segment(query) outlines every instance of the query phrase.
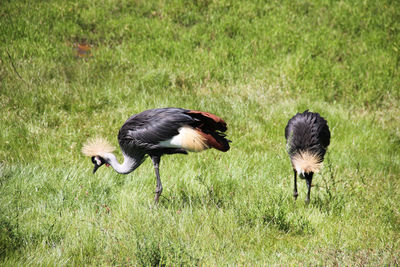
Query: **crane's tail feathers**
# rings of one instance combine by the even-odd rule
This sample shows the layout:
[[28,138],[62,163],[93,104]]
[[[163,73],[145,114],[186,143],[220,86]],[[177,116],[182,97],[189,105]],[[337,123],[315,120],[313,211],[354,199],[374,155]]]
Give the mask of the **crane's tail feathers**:
[[114,151],[115,149],[112,145],[108,143],[108,141],[102,138],[95,138],[87,141],[82,148],[81,152],[86,156],[91,156],[89,157],[97,156],[101,156],[105,153],[110,153]]
[[322,160],[321,156],[316,153],[315,153],[308,151],[300,151],[300,152],[293,156],[291,159],[293,167],[297,170],[298,173],[302,172],[304,173],[308,173],[312,172],[315,173],[319,172],[322,166]]
[[198,133],[201,134],[204,139],[205,139],[208,146],[224,152],[228,151],[230,149],[229,142],[232,142],[224,137],[227,135],[219,132],[207,132],[207,133],[200,130],[198,130]]

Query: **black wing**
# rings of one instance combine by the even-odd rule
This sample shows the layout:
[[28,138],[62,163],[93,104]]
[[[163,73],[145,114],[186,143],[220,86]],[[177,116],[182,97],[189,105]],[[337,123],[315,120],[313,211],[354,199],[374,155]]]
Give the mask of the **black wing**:
[[307,110],[302,113],[297,113],[294,117],[289,120],[287,125],[285,129],[285,137],[287,140],[287,147],[288,153],[292,155],[292,154],[302,150],[309,150],[315,152],[319,154],[323,157],[330,142],[330,133],[328,125],[326,120],[317,113],[308,112]]
[[190,125],[196,120],[184,113],[188,111],[188,110],[177,108],[162,108],[158,109],[147,110],[132,116],[127,120],[121,128],[118,135],[118,140],[121,148],[127,149],[148,151],[149,150],[160,149],[159,142],[167,140],[178,134],[178,129],[184,125]]
[[319,125],[318,132],[318,138],[323,146],[326,148],[329,146],[330,142],[331,135],[327,122],[323,117],[319,116],[318,121],[318,127]]

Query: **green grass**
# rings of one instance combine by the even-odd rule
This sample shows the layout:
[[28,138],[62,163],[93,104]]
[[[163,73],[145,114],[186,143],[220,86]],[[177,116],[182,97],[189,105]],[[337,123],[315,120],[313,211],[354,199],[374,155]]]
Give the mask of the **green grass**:
[[[362,266],[399,265],[400,253],[400,5],[398,1],[209,1],[126,1],[18,1],[1,1],[0,11],[0,265],[196,265],[327,265]],[[90,137],[103,136],[116,146],[119,127],[131,115],[147,109],[168,106],[191,108],[215,113],[227,121],[231,150],[226,153],[215,151],[162,157],[161,174],[164,191],[158,207],[153,204],[155,185],[154,170],[149,159],[133,173],[125,176],[103,167],[93,176],[91,161],[80,153],[81,146]],[[306,109],[321,113],[328,121],[333,136],[322,172],[315,177],[309,206],[305,205],[306,184],[299,180],[299,199],[293,201],[293,173],[285,149],[284,128],[291,116]],[[76,43],[90,43],[93,56],[83,59],[76,58]]]

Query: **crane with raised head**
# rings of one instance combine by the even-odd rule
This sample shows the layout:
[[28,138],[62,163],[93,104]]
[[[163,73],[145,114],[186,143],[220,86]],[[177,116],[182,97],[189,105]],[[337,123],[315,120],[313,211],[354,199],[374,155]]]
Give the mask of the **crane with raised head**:
[[123,174],[127,174],[132,172],[143,163],[147,155],[151,158],[154,166],[157,184],[156,183],[155,202],[158,203],[161,194],[163,190],[159,172],[160,157],[166,154],[187,154],[188,151],[193,152],[198,152],[209,148],[213,148],[225,152],[230,148],[229,144],[230,140],[226,139],[224,132],[228,129],[225,121],[213,114],[207,112],[177,108],[160,108],[147,110],[132,116],[125,122],[119,131],[118,136],[118,142],[125,160],[120,164],[113,153],[114,149],[106,140],[99,138],[89,140],[82,148],[82,154],[90,157],[94,165],[93,174],[102,165],[110,166],[117,172]]
[[293,195],[296,200],[298,196],[297,187],[297,173],[301,179],[305,179],[308,189],[306,203],[309,203],[313,175],[321,169],[325,154],[330,143],[331,134],[326,120],[317,113],[310,112],[307,110],[302,113],[298,113],[288,121],[288,123],[285,129],[285,137],[287,141],[287,151],[290,157],[290,158],[294,173],[294,190]]

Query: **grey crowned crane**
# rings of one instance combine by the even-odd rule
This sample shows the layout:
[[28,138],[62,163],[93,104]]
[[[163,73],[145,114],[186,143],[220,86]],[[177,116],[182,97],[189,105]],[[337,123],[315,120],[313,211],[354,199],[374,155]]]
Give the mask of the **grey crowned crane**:
[[296,200],[298,195],[297,188],[297,174],[306,181],[308,189],[306,203],[309,203],[310,197],[311,185],[314,173],[318,172],[322,166],[325,154],[330,143],[331,134],[326,120],[317,113],[312,113],[307,110],[302,113],[298,113],[288,121],[288,123],[285,129],[285,137],[287,141],[287,151],[290,157],[294,173],[294,191],[293,195]]
[[143,163],[147,154],[151,157],[154,166],[157,182],[155,196],[155,201],[157,204],[163,189],[159,173],[160,158],[165,154],[187,154],[188,151],[197,152],[210,148],[214,148],[221,151],[225,152],[229,150],[229,140],[225,138],[226,124],[222,119],[215,115],[207,112],[191,110],[179,108],[160,108],[147,110],[132,116],[125,122],[119,131],[118,140],[125,161],[120,165],[112,151],[115,149],[106,141],[99,138],[89,141],[82,147],[82,153],[87,156],[90,156],[94,165],[93,174],[101,165],[111,166],[117,173],[126,174],[132,172]]

